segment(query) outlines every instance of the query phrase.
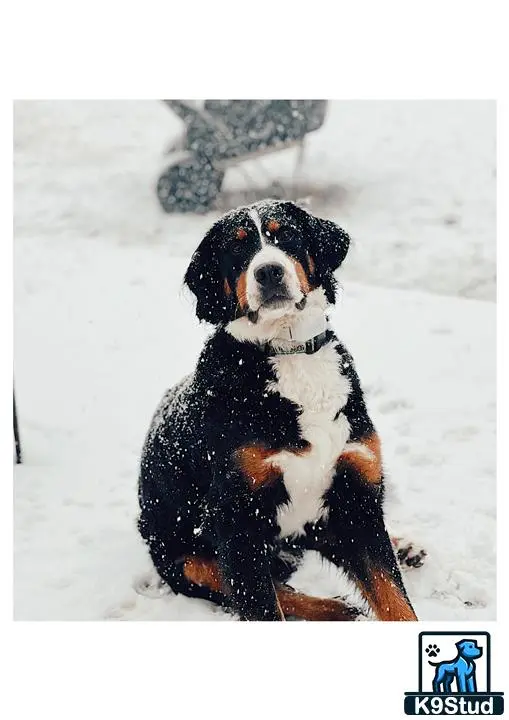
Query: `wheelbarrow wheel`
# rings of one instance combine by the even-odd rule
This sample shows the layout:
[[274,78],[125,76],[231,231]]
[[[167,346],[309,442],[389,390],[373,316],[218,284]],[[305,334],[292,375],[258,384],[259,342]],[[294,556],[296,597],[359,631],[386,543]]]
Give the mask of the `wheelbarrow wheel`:
[[205,212],[210,209],[221,188],[225,172],[215,169],[208,161],[201,162],[195,158],[170,166],[160,177],[157,184],[157,196],[164,211],[168,213],[194,213]]

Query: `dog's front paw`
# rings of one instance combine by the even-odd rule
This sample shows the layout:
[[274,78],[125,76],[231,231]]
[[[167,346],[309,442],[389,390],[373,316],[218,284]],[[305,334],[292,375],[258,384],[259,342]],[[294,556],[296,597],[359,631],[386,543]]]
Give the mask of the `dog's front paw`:
[[392,537],[391,540],[399,562],[401,566],[417,568],[423,565],[427,556],[426,550],[420,549],[411,542],[407,541],[403,538]]

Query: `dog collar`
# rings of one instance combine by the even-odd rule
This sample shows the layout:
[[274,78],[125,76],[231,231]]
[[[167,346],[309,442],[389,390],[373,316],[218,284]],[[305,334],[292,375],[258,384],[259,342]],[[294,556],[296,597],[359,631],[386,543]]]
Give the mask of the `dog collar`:
[[[310,355],[315,353],[328,342],[332,335],[331,330],[326,330],[321,333],[313,337],[306,341],[298,341],[278,339],[263,344],[262,348],[265,354],[270,357],[285,355],[306,354]],[[278,344],[274,345],[275,341]]]

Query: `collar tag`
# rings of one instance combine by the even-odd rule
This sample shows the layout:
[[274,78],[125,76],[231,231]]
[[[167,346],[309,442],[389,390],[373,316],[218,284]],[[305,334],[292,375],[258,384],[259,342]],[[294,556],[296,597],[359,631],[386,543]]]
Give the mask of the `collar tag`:
[[275,355],[289,355],[306,353],[306,343],[296,343],[291,347],[286,348],[278,347],[277,350],[269,345],[269,347]]
[[265,344],[264,348],[267,355],[272,356],[304,354],[310,355],[315,353],[329,341],[330,335],[326,329],[325,331],[311,338],[305,342],[288,341],[280,339],[275,340]]
[[304,311],[292,319],[291,325],[286,326],[282,331],[280,337],[273,339],[277,342],[280,340],[286,340],[295,341],[299,343],[305,343],[311,339],[323,333],[327,327],[327,319],[323,309],[317,307],[307,308]]

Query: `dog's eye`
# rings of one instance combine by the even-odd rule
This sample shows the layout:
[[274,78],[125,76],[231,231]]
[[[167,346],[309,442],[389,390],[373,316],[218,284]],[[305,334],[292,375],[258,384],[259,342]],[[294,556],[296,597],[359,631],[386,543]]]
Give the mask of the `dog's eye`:
[[288,228],[282,228],[276,235],[276,242],[284,244],[290,246],[294,246],[299,244],[299,240],[298,236],[295,231]]
[[241,242],[237,242],[232,245],[231,250],[234,255],[238,255],[242,253],[243,251],[243,245]]

